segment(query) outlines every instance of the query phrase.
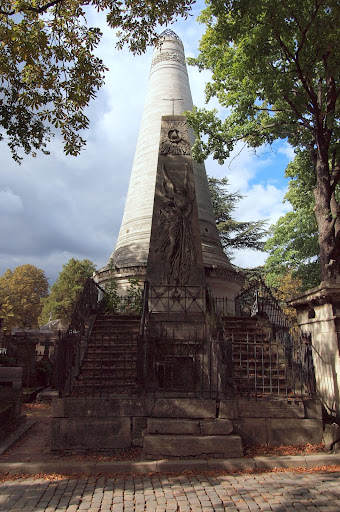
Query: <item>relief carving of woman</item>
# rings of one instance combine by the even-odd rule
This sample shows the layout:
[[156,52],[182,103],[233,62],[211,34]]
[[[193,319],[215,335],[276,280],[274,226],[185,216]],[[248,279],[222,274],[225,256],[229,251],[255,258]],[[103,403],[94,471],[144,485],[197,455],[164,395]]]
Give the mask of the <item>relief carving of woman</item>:
[[191,219],[192,215],[194,196],[194,187],[188,179],[188,167],[185,163],[183,186],[176,186],[167,174],[165,166],[161,165],[162,178],[161,195],[163,203],[158,212],[160,221],[158,231],[158,243],[154,251],[164,254],[162,277],[162,283],[172,285],[183,285],[187,284],[191,270],[196,261],[196,251],[192,235]]

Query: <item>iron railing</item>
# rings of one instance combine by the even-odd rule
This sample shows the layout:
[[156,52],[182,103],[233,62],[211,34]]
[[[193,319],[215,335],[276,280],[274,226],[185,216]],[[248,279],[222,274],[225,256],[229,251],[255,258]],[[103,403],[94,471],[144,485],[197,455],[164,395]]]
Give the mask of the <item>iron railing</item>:
[[98,301],[98,286],[91,277],[85,283],[84,287],[74,306],[73,310],[71,314],[70,323],[67,332],[60,332],[58,341],[52,381],[60,394],[69,393],[79,372],[81,364],[85,353],[87,344],[93,325],[96,315],[101,310],[101,305]]
[[315,393],[315,381],[311,343],[307,340],[302,338],[298,344],[292,343],[288,337],[285,342],[276,338],[264,341],[261,336],[245,334],[243,341],[238,341],[231,335],[224,339],[214,333],[210,338],[209,343],[204,343],[199,335],[193,332],[184,340],[167,335],[158,339],[147,339],[145,346],[146,371],[144,385],[147,392],[171,394],[178,396],[191,396],[219,398],[237,396],[267,396],[274,395],[291,397],[310,396]]
[[[282,395],[287,396],[312,395],[315,391],[315,382],[312,353],[313,349],[310,340],[302,336],[299,331],[287,327],[276,310],[277,304],[271,300],[272,296],[265,293],[251,293],[258,305],[273,305],[274,315],[269,308],[264,309],[268,318],[273,320],[275,328],[271,334],[243,332],[240,339],[235,333],[225,329],[223,314],[216,299],[212,299],[203,287],[186,287],[152,286],[145,282],[143,297],[143,305],[139,335],[116,338],[114,334],[98,335],[82,372],[88,377],[83,388],[78,387],[78,394],[85,396],[108,396],[115,393],[133,394],[143,392],[170,396],[194,396],[213,397]],[[58,388],[67,392],[71,390],[85,353],[90,328],[80,328],[60,338],[56,369],[58,376]],[[181,331],[176,325],[177,317],[184,323],[191,326]],[[118,363],[112,371],[112,357]],[[117,354],[117,345],[121,346],[121,352]],[[83,311],[94,311],[92,306]],[[87,304],[95,304],[88,299]],[[87,325],[84,318],[82,326]],[[95,311],[100,307],[97,303]]]
[[169,314],[176,313],[183,313],[188,314],[201,313],[205,313],[205,287],[201,286],[193,286],[187,285],[181,286],[159,285],[149,285],[148,290],[148,308],[149,314],[158,313],[164,313]]
[[236,314],[240,316],[253,316],[258,315],[267,317],[270,323],[274,329],[286,330],[291,328],[291,321],[287,317],[283,311],[280,303],[274,296],[269,288],[264,283],[260,278],[254,285],[240,293],[235,299],[235,306]]

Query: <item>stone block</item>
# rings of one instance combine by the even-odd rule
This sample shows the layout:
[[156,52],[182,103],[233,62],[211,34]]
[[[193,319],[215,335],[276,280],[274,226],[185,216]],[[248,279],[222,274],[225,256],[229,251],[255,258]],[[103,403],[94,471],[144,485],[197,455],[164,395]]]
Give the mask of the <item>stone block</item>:
[[310,419],[317,419],[321,420],[322,418],[322,406],[320,400],[306,399],[302,402],[304,403],[305,413],[305,418]]
[[232,435],[228,436],[190,436],[168,435],[151,435],[147,434],[144,438],[144,445],[143,449],[145,454],[156,458],[187,457],[205,458],[209,456],[215,456],[220,458],[231,457],[231,458],[243,456],[242,442],[240,437]]
[[305,467],[307,466],[306,461],[306,457],[302,456],[291,456],[269,457],[262,456],[260,457],[254,457],[254,461],[255,463],[256,469],[265,470],[271,470],[277,468],[292,468]]
[[246,419],[240,419],[234,422],[234,432],[241,436],[243,442],[250,444],[267,444],[267,435],[266,420],[263,418],[256,418],[252,419],[248,418]]
[[157,472],[158,462],[152,461],[134,462],[136,461],[101,461],[96,463],[95,468],[92,472],[92,475],[97,473],[102,474],[127,475],[128,474],[144,474],[153,473]]
[[226,418],[232,420],[238,418],[238,407],[237,400],[222,400],[220,401],[219,414],[219,418]]
[[112,399],[104,400],[96,397],[90,398],[69,397],[62,399],[63,401],[64,412],[63,416],[68,417],[95,417],[100,418],[115,417],[150,416],[152,410],[154,401],[151,399]]
[[304,418],[305,414],[303,402],[300,400],[288,399],[284,398],[280,399],[252,399],[242,398],[238,400],[238,412],[240,418]]
[[19,367],[0,367],[0,388],[3,384],[4,387],[10,387],[14,389],[21,389],[22,385],[23,368]]
[[248,458],[234,458],[232,459],[223,459],[217,460],[210,459],[207,461],[208,471],[232,471],[255,470],[255,463],[254,459]]
[[267,441],[269,445],[297,445],[310,443],[313,444],[317,444],[322,442],[323,430],[323,425],[321,420],[305,419],[296,420],[292,419],[285,419],[271,419],[267,420],[267,432],[268,434]]
[[211,420],[204,420],[200,422],[200,430],[202,435],[227,435],[233,433],[233,424],[230,420],[226,419],[215,419]]
[[323,439],[324,444],[325,442],[325,447],[327,450],[334,449],[340,449],[340,427],[338,424],[334,423],[332,424],[325,424],[324,426]]
[[209,399],[179,399],[171,398],[167,399],[156,399],[153,415],[154,417],[163,418],[181,418],[188,419],[215,418],[216,414],[216,404],[215,400]]
[[63,417],[65,416],[64,403],[64,399],[60,398],[54,398],[52,401],[52,417],[57,418]]
[[130,418],[113,418],[109,419],[97,418],[53,418],[51,426],[51,449],[55,451],[70,450],[99,450],[111,449],[116,450],[130,448],[132,443],[131,435],[130,422]]
[[196,435],[200,434],[199,420],[193,420],[175,419],[171,420],[163,418],[162,419],[156,418],[149,418],[147,422],[148,427],[147,428],[147,433],[161,434]]
[[133,418],[132,419],[132,442],[133,446],[138,447],[142,447],[143,445],[143,435],[147,427],[147,418],[145,417],[135,417]]
[[174,472],[182,473],[184,471],[192,471],[198,474],[208,470],[208,466],[209,462],[208,460],[162,460],[157,463],[157,471],[161,473]]
[[308,455],[305,457],[306,463],[306,467],[308,468],[324,466],[329,466],[334,465],[339,466],[340,464],[340,455],[338,454],[310,454],[312,455]]

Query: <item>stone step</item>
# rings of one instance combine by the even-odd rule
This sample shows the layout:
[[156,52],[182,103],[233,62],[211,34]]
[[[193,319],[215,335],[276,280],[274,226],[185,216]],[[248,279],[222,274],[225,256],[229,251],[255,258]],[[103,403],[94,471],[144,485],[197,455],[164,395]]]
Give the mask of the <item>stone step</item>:
[[136,354],[131,354],[125,353],[119,354],[113,353],[107,354],[99,354],[92,357],[91,355],[84,358],[83,363],[81,364],[89,366],[97,365],[101,362],[106,365],[111,365],[120,364],[134,362],[137,360]]
[[144,434],[143,451],[147,459],[161,459],[166,458],[170,459],[177,458],[199,458],[203,459],[212,457],[217,458],[239,458],[243,457],[243,451],[241,438],[236,435],[172,435]]
[[102,344],[94,345],[88,345],[87,349],[87,353],[89,354],[98,353],[100,352],[104,354],[111,353],[121,353],[119,352],[126,353],[131,353],[136,352],[137,346],[137,345],[133,343],[129,344],[116,344],[110,343],[112,344],[100,345]]
[[180,419],[158,418],[149,418],[147,421],[147,434],[154,434],[189,435],[230,435],[233,431],[233,425],[231,421],[227,419]]
[[136,387],[136,383],[134,379],[127,380],[117,379],[112,379],[108,382],[86,382],[86,383],[79,381],[76,382],[74,389],[79,391],[80,390],[85,390],[87,389],[94,392],[97,392],[111,390],[113,393],[117,387],[123,388],[125,387],[129,388]]
[[118,366],[110,367],[84,368],[78,378],[101,378],[99,377],[107,378],[111,376],[115,376],[132,375],[136,373],[137,365],[129,365],[128,367],[126,366],[116,367]]
[[104,326],[99,328],[95,326],[93,327],[92,332],[91,330],[92,335],[99,336],[108,336],[112,335],[117,336],[115,335],[127,336],[131,334],[131,336],[138,336],[139,332],[139,326],[134,329],[132,327],[126,328],[120,326],[116,326],[106,325]]

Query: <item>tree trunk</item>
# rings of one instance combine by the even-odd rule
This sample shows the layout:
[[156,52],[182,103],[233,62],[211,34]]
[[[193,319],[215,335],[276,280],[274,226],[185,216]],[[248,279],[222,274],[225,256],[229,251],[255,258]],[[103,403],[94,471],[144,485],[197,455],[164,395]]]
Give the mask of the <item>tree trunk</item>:
[[338,212],[334,203],[335,199],[334,193],[331,186],[331,179],[328,158],[328,152],[327,143],[318,142],[318,148],[316,162],[317,185],[314,192],[315,198],[315,214],[317,222],[319,235],[318,237],[320,252],[320,260],[322,281],[334,284],[340,283],[340,241]]

